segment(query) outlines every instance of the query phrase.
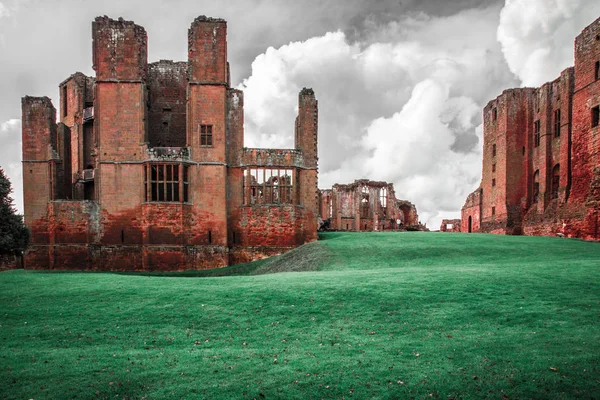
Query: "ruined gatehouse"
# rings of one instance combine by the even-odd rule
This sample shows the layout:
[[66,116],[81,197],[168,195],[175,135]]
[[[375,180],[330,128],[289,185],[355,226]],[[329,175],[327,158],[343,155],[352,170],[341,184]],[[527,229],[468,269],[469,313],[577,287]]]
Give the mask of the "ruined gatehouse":
[[299,111],[295,123],[295,147],[291,149],[252,149],[244,147],[243,92],[231,87],[227,57],[227,21],[202,16],[194,20],[188,32],[188,60],[183,62],[162,61],[147,63],[147,31],[132,22],[99,17],[92,24],[94,77],[77,72],[60,84],[60,110],[56,124],[56,111],[48,97],[26,97],[22,98],[24,207],[25,220],[32,233],[32,244],[25,257],[26,268],[53,269],[171,270],[215,268],[271,256],[317,239],[318,217],[317,156],[318,112],[316,96],[310,88],[299,93]]

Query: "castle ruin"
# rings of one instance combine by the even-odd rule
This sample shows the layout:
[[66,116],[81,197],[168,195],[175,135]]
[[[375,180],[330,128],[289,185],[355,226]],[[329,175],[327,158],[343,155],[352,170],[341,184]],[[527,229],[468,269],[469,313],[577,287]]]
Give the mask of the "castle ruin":
[[60,84],[60,115],[56,124],[56,111],[48,97],[26,97],[22,98],[24,207],[25,220],[32,233],[32,243],[25,257],[26,268],[53,269],[169,270],[216,268],[271,256],[316,239],[318,225],[317,150],[318,114],[317,101],[312,89],[303,89],[299,95],[299,111],[295,124],[295,149],[250,149],[244,147],[243,92],[231,87],[227,57],[227,21],[202,16],[195,19],[188,32],[188,62],[162,61],[147,63],[147,31],[132,22],[99,17],[92,24],[94,78],[77,72]]

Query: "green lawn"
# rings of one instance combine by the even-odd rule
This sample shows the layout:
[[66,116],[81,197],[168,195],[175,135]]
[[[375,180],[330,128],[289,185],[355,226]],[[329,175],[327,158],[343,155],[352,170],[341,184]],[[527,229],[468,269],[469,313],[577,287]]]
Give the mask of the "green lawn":
[[220,270],[217,277],[211,272],[160,274],[70,273],[12,271],[0,273],[0,398],[31,399],[108,398],[115,399],[208,398],[301,398],[475,398],[600,398],[600,243],[554,238],[408,232],[404,233],[328,233],[321,240],[274,259]]

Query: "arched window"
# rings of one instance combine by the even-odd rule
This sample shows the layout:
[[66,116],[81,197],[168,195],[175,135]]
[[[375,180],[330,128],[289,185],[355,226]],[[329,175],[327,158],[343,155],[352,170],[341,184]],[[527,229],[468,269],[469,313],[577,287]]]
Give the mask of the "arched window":
[[560,164],[556,164],[553,169],[552,172],[552,183],[551,187],[552,199],[554,199],[558,198],[559,187],[560,183]]
[[537,203],[539,195],[539,170],[535,170],[533,177],[532,196],[532,203]]

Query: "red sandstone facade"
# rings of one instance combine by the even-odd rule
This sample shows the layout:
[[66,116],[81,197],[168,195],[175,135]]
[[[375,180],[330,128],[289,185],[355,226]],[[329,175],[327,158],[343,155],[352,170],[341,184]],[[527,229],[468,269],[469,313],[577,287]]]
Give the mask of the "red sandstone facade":
[[319,197],[319,215],[322,221],[327,221],[328,229],[343,231],[377,231],[394,230],[411,228],[415,230],[421,230],[416,207],[408,201],[396,199],[393,183],[379,182],[362,179],[346,185],[335,184],[332,189],[321,190]]
[[76,73],[60,84],[60,116],[56,124],[56,111],[48,98],[23,97],[23,163],[25,220],[32,233],[32,243],[25,257],[26,268],[141,270],[175,270],[216,268],[269,256],[317,239],[318,206],[317,169],[317,101],[311,89],[303,89],[299,95],[299,114],[295,122],[295,149],[249,149],[243,147],[243,93],[230,87],[226,37],[227,25],[224,20],[202,17],[196,19],[189,30],[188,62],[161,61],[147,64],[147,32],[132,22],[99,17],[92,23],[94,78]]
[[562,235],[587,239],[600,239],[600,130],[599,117],[600,95],[600,18],[584,29],[575,40],[575,66],[564,70],[558,78],[537,88],[508,89],[483,109],[484,129],[482,181],[480,187],[468,197],[462,209],[462,231],[536,235]]

